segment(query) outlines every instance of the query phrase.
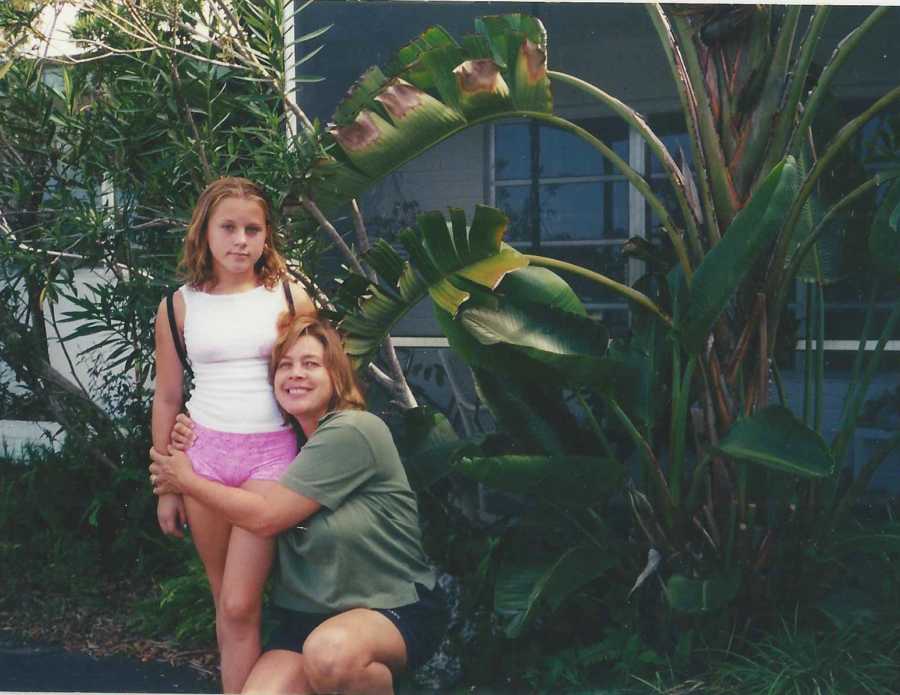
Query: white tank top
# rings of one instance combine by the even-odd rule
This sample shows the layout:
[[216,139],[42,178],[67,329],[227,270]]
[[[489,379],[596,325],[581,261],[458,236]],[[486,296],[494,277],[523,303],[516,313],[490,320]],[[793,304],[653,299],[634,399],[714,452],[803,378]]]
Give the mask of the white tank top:
[[271,290],[261,286],[238,294],[211,294],[193,289],[185,285],[179,288],[185,301],[184,342],[194,375],[194,386],[186,406],[193,420],[206,427],[230,433],[253,433],[277,431],[287,427],[277,405],[268,377],[269,358],[276,336],[276,321],[279,314],[288,309],[282,286],[278,284]]

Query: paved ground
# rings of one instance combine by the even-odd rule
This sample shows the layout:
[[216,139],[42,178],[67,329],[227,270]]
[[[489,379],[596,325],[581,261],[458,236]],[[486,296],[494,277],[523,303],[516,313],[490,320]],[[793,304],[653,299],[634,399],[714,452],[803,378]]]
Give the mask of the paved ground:
[[61,648],[41,645],[25,645],[11,641],[0,632],[0,691],[14,692],[31,691],[49,692],[116,693],[216,693],[216,685],[189,667],[174,667],[155,662],[146,662],[119,656],[97,658],[82,654],[67,652]]

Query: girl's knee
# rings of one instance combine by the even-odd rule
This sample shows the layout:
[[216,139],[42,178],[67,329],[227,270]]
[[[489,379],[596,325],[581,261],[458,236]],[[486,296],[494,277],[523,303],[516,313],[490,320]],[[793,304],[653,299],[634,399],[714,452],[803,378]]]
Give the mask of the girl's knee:
[[218,616],[225,624],[252,624],[259,625],[261,617],[261,596],[248,593],[246,591],[222,589],[217,606]]

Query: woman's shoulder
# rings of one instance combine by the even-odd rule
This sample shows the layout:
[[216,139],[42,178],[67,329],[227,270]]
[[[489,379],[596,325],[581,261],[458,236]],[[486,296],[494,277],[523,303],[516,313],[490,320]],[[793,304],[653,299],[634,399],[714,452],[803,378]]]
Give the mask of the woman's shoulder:
[[355,409],[349,408],[347,409],[333,410],[323,416],[320,422],[320,426],[327,423],[335,425],[348,426],[386,428],[387,426],[381,418],[367,410]]
[[377,439],[385,436],[391,437],[389,429],[384,421],[378,416],[366,410],[348,409],[331,411],[320,420],[319,427],[324,427],[338,429],[354,429],[367,439]]

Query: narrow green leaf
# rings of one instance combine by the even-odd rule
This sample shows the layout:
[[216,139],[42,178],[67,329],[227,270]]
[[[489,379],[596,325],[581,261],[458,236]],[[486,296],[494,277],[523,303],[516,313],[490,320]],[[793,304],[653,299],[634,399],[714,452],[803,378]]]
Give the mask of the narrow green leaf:
[[400,256],[383,238],[379,238],[370,248],[363,257],[366,261],[378,275],[391,285],[397,285],[404,266],[403,260]]
[[794,159],[790,156],[772,171],[744,208],[737,214],[720,242],[709,251],[695,273],[690,288],[690,298],[684,312],[676,322],[676,328],[686,348],[693,353],[701,352],[707,336],[745,277],[778,234],[799,188],[799,171]]
[[457,253],[454,243],[452,234],[448,233],[447,222],[442,214],[436,211],[424,213],[418,216],[417,223],[422,233],[425,247],[442,273],[446,274],[458,269],[463,265],[462,260]]

